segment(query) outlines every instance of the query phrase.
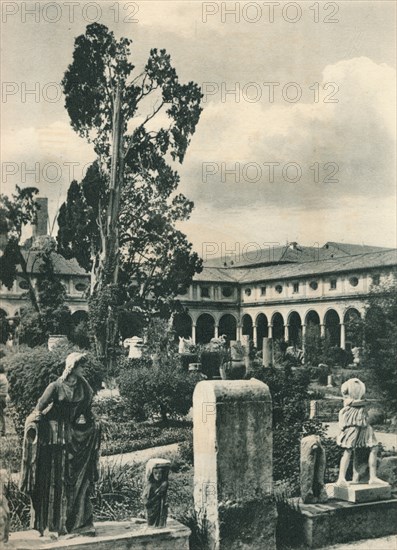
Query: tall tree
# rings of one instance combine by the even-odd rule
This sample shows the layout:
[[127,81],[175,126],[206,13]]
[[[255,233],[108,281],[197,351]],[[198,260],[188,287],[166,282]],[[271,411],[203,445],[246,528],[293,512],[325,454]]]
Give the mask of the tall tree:
[[[107,359],[116,339],[119,309],[130,299],[136,308],[163,307],[184,287],[201,264],[186,238],[175,226],[175,222],[188,219],[194,204],[181,194],[176,194],[180,175],[171,167],[174,162],[182,163],[201,112],[201,90],[195,83],[181,84],[165,50],[152,49],[144,69],[135,75],[134,67],[129,61],[131,40],[124,38],[118,40],[106,26],[95,23],[86,27],[86,33],[76,38],[72,64],[68,68],[62,81],[67,107],[73,130],[93,144],[97,159],[80,185],[73,181],[60,215],[59,250],[68,257],[75,255],[80,264],[91,271],[90,302],[97,354]],[[78,220],[74,209],[80,213]]]
[[38,189],[33,187],[20,188],[16,185],[16,193],[9,197],[3,194],[0,197],[0,222],[3,229],[7,234],[7,241],[4,249],[3,254],[0,258],[0,281],[10,290],[17,276],[18,266],[20,267],[20,275],[26,282],[28,286],[28,292],[30,300],[35,310],[39,312],[40,308],[36,289],[33,283],[30,270],[28,267],[29,257],[29,251],[23,249],[21,240],[24,227],[35,222],[38,206],[35,201],[35,197],[38,193]]

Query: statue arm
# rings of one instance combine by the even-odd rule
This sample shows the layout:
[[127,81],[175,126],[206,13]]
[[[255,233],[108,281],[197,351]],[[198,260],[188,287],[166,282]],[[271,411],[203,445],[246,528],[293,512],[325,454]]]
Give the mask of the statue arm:
[[49,384],[44,392],[38,401],[36,408],[37,411],[41,413],[47,406],[53,402],[55,393],[56,393],[56,383],[54,382],[50,384]]

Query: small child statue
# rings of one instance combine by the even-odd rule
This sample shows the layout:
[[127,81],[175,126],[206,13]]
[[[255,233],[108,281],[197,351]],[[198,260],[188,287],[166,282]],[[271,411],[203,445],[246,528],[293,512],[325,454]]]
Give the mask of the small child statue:
[[[346,476],[352,453],[358,449],[370,449],[368,464],[369,468],[369,484],[387,484],[378,478],[376,474],[378,443],[373,428],[369,425],[367,412],[365,408],[366,401],[363,399],[366,391],[365,384],[357,378],[351,378],[342,385],[341,390],[344,401],[344,405],[339,414],[339,427],[341,431],[337,437],[336,443],[344,450],[340,464],[339,476],[336,485],[342,486],[347,485]],[[353,482],[357,483],[359,480],[359,473],[354,460],[353,465]]]
[[146,512],[147,523],[149,527],[165,527],[167,522],[168,507],[167,502],[168,478],[170,466],[170,461],[163,459],[153,458],[148,461],[146,466],[144,490],[142,496]]

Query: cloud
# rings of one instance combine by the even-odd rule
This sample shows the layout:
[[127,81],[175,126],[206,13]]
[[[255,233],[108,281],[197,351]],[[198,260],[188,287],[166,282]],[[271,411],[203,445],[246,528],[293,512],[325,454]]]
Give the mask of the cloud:
[[[385,64],[377,64],[367,57],[360,57],[335,63],[324,68],[322,81],[319,86],[320,102],[309,101],[294,103],[283,101],[277,103],[261,102],[213,102],[206,104],[186,162],[188,169],[181,172],[190,185],[186,192],[201,205],[210,204],[222,210],[259,205],[267,208],[274,205],[282,209],[299,207],[308,211],[312,208],[329,208],[340,209],[346,198],[354,208],[354,200],[359,197],[372,202],[374,197],[394,196],[395,107],[394,102],[395,70]],[[279,162],[274,168],[274,182],[269,175],[268,162]],[[291,182],[300,169],[302,174],[298,182]],[[203,166],[206,173],[206,183],[202,182]],[[323,102],[326,97],[338,102]],[[260,175],[259,182],[254,181]]]

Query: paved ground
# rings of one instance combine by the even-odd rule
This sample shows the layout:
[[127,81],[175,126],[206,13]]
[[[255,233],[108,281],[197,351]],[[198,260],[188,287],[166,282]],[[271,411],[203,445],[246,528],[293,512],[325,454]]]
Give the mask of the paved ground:
[[324,548],[323,550],[397,550],[397,536],[391,536],[389,537],[384,537],[376,539],[373,539],[342,544]]
[[102,456],[100,460],[102,464],[111,463],[117,463],[117,465],[120,465],[136,463],[145,462],[151,458],[161,458],[165,454],[171,452],[176,452],[178,448],[178,443],[172,444],[145,449],[127,453],[115,455],[106,456]]
[[[397,450],[397,434],[381,432],[376,431],[376,436],[379,442],[381,442],[385,449],[390,450]],[[331,423],[327,423],[329,427],[328,426],[327,435],[330,437],[336,437],[339,432],[338,423],[333,422]]]

